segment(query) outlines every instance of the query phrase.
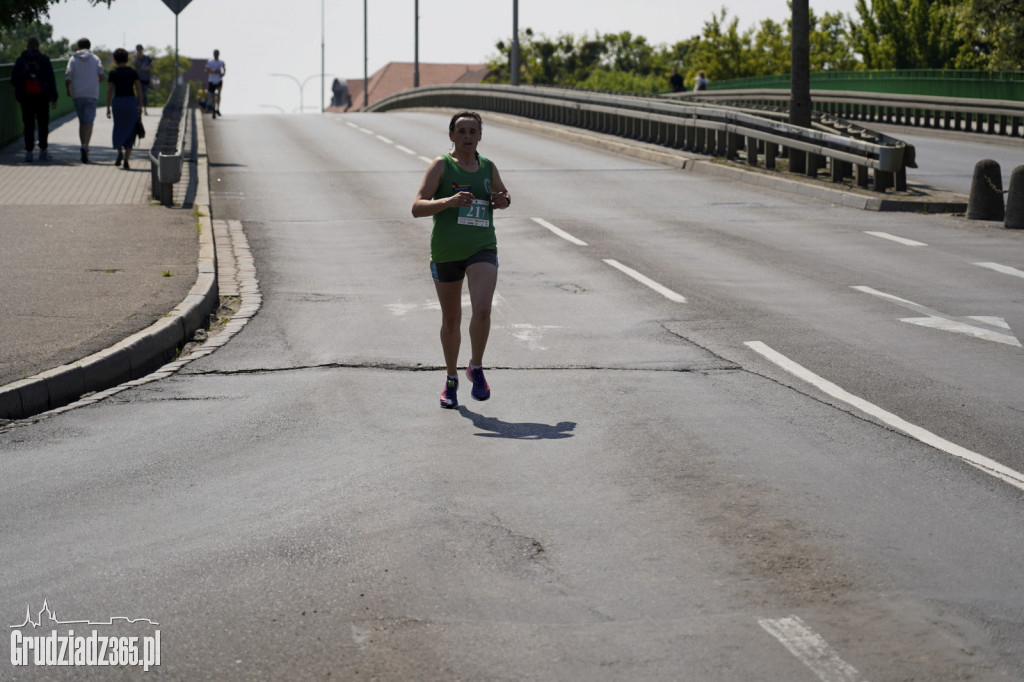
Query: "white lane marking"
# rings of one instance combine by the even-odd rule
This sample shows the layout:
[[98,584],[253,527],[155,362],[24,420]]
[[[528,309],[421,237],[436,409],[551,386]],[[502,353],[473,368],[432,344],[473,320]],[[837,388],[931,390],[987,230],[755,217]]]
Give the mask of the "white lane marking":
[[1018,277],[1024,278],[1024,271],[1011,267],[992,262],[979,262],[972,264],[982,267],[987,268],[1000,273]]
[[433,159],[423,156],[419,156],[418,158],[423,161],[429,164],[433,162]]
[[587,246],[587,243],[577,238],[543,219],[534,217],[532,220],[552,232],[556,235],[570,242],[579,246]]
[[819,635],[809,629],[799,617],[791,616],[783,619],[758,619],[759,624],[783,644],[793,655],[814,672],[822,682],[861,682],[862,678],[856,669],[841,659],[826,641]]
[[395,147],[399,150],[408,154],[413,155],[416,153],[412,150],[408,148],[401,145],[396,144]]
[[951,316],[899,297],[864,286],[852,286],[853,289],[882,298],[925,315],[925,318],[901,318],[901,321],[940,330],[964,334],[985,340],[1020,347],[1021,345],[1006,322],[1001,318],[989,316],[969,316],[961,318]]
[[359,127],[356,123],[349,121],[346,122],[346,123],[349,127],[356,128],[358,129]]
[[612,266],[671,300],[675,302],[682,303],[686,303],[686,298],[679,294],[669,289],[640,273],[624,265],[613,259],[604,259],[604,262]]
[[866,234],[881,238],[890,240],[908,246],[927,246],[927,244],[909,239],[896,236],[888,233],[875,231],[865,231]]
[[361,127],[357,127],[358,130],[366,134],[372,135],[376,134],[371,130],[366,128]]
[[753,341],[744,343],[749,347],[786,371],[818,388],[827,394],[869,415],[923,443],[960,459],[970,465],[1019,489],[1024,490],[1024,475],[989,458],[962,447],[905,420],[863,399],[849,393],[835,384],[815,374],[759,341]]

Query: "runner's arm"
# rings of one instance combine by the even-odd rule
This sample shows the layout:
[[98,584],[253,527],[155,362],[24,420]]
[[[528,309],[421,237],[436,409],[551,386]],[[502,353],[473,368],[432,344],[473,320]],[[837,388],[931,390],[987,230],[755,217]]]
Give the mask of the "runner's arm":
[[491,199],[492,207],[496,209],[504,209],[509,207],[511,202],[509,194],[501,179],[496,165],[493,165],[491,188]]
[[460,192],[449,197],[436,199],[433,198],[439,187],[443,176],[443,159],[439,157],[433,160],[424,177],[412,207],[412,216],[417,217],[426,217],[435,215],[448,208],[472,201],[472,194],[468,192]]

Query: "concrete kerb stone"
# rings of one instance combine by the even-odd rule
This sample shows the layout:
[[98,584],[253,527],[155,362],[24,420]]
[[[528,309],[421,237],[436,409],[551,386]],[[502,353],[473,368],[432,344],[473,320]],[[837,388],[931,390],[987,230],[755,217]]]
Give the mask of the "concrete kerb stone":
[[[143,330],[106,349],[69,364],[60,366],[16,382],[0,387],[0,419],[11,420],[26,419],[47,411],[63,407],[78,400],[86,393],[102,391],[119,385],[129,379],[137,379],[159,368],[174,357],[187,340],[200,328],[204,327],[209,316],[219,305],[213,232],[208,205],[197,206],[199,225],[198,274],[195,283],[181,303],[165,317]],[[205,152],[200,165],[205,172]]]
[[[546,122],[539,122],[511,115],[488,112],[487,117],[510,125],[557,138],[689,171],[726,178],[810,197],[856,209],[891,212],[948,213],[964,213],[967,209],[967,197],[956,197],[946,200],[937,200],[865,195],[847,191],[811,181],[803,181],[789,178],[778,172],[731,166],[703,155],[663,148],[647,143],[619,138],[609,135]],[[421,109],[434,112],[438,109]]]

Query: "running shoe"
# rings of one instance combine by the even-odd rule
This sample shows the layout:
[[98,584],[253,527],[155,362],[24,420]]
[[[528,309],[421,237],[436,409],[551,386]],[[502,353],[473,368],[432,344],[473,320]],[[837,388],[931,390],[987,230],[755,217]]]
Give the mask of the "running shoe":
[[119,149],[117,153],[117,156],[115,162],[115,166],[121,166],[122,163],[124,158],[123,152]]
[[49,160],[50,158],[48,151],[44,149],[41,149],[39,153],[39,159],[42,160]]
[[458,407],[457,393],[459,381],[457,377],[447,377],[445,386],[440,396],[440,408],[453,409]]
[[490,390],[483,373],[482,367],[474,367],[471,365],[467,365],[466,375],[472,381],[473,385],[471,391],[471,395],[475,400],[482,401],[489,399],[490,395]]

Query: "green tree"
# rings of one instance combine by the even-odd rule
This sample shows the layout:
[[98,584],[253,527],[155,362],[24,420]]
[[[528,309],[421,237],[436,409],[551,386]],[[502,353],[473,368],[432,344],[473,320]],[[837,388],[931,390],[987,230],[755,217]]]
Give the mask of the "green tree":
[[[0,0],[0,29],[7,29],[22,24],[29,24],[42,21],[43,17],[48,17],[49,7],[63,0]],[[110,6],[113,0],[88,0],[94,6],[101,4]]]
[[958,54],[957,68],[985,68],[995,70],[1024,70],[1024,4],[1019,0],[965,0],[962,11],[954,19],[965,35]]
[[855,50],[860,56],[865,69],[949,68],[954,66],[969,39],[960,23],[964,19],[960,7],[971,0],[872,0],[869,8],[867,0],[857,0],[855,8],[862,21],[851,24],[851,39]]
[[40,40],[40,51],[52,59],[60,59],[68,56],[71,51],[68,39],[53,40],[53,28],[49,23],[32,22],[27,24],[21,24],[5,30],[0,30],[0,64],[6,64],[13,63],[26,47],[29,38],[34,37]]

